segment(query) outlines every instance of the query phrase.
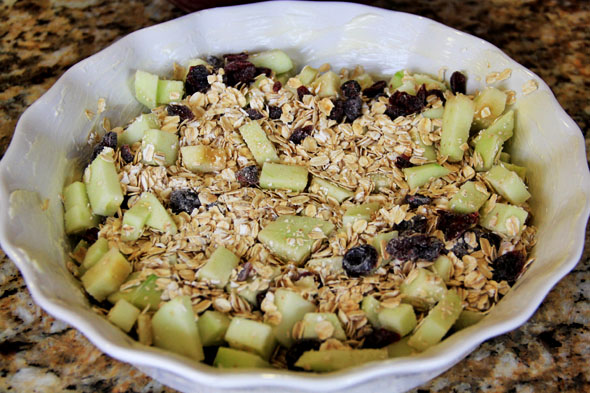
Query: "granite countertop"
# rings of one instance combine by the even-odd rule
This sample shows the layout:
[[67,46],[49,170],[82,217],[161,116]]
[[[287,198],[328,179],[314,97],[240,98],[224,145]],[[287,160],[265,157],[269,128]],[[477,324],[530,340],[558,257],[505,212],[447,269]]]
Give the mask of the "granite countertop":
[[[0,159],[8,146],[19,116],[57,80],[69,67],[134,30],[181,16],[183,12],[165,1],[37,0],[2,0],[0,7]],[[486,342],[465,359],[445,373],[419,388],[415,392],[511,391],[516,392],[559,391],[590,391],[590,245],[587,231],[585,252],[575,269],[552,290],[534,316],[521,328]],[[516,60],[536,73],[550,85],[560,103],[581,128],[586,138],[587,151],[590,146],[590,96],[587,91],[590,87],[590,1],[522,0],[463,1],[459,0],[399,0],[367,2],[374,5],[422,15],[490,41]],[[19,271],[0,249],[0,391],[33,392],[69,391],[74,392],[173,392],[130,366],[109,358],[87,341],[82,334],[48,315],[33,303]]]

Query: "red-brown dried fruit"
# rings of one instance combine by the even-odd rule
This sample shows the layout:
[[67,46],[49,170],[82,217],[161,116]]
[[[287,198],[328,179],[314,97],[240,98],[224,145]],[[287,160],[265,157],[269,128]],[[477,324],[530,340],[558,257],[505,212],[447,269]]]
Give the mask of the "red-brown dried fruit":
[[307,87],[302,85],[297,88],[297,92],[299,101],[303,101],[302,100],[305,95],[310,95],[311,93]]
[[101,153],[103,149],[107,147],[111,148],[115,150],[117,146],[117,133],[112,131],[106,133],[101,139],[99,143],[94,147],[93,152],[91,156],[91,162]]
[[246,262],[242,267],[242,268],[237,275],[236,280],[237,282],[241,282],[246,281],[249,276],[251,271],[252,271],[252,265],[250,262]]
[[126,144],[121,146],[120,151],[121,156],[122,160],[126,163],[130,163],[133,162],[134,156],[130,149],[129,145]]
[[236,175],[238,182],[244,187],[250,187],[257,186],[259,182],[259,171],[257,165],[253,165],[242,168],[238,171]]
[[186,212],[190,215],[195,208],[199,208],[201,205],[198,195],[195,191],[188,189],[183,189],[179,190],[174,190],[170,195],[170,201],[169,206],[173,213],[178,214],[182,212]]
[[414,216],[409,220],[405,220],[394,226],[393,228],[401,233],[403,232],[424,233],[427,231],[428,223],[426,216],[418,214]]
[[352,122],[359,117],[362,116],[362,101],[359,95],[355,97],[347,99],[344,103],[344,113],[346,117],[346,122]]
[[272,71],[270,68],[262,67],[256,67],[256,76],[264,74],[265,76],[270,77],[272,73]]
[[366,335],[364,339],[363,348],[374,349],[378,349],[383,348],[387,346],[400,340],[401,336],[397,333],[383,328],[375,328],[370,334]]
[[441,253],[443,251],[444,245],[440,240],[435,237],[422,234],[414,234],[416,235],[402,236],[390,240],[386,246],[386,251],[392,259],[396,259],[403,262],[408,261],[415,261],[419,259],[430,261],[434,261]]
[[274,120],[279,119],[282,115],[282,110],[280,107],[276,106],[269,106],[268,109],[269,114],[269,118]]
[[279,81],[275,81],[273,85],[273,92],[277,93],[278,92],[279,92],[282,87],[282,83]]
[[412,209],[415,209],[420,206],[429,204],[433,201],[432,200],[431,198],[420,194],[417,194],[413,195],[407,195],[405,199],[405,203],[409,204]]
[[232,54],[224,54],[223,57],[226,63],[237,61],[242,61],[247,60],[249,55],[244,52],[240,52],[242,53]]
[[408,168],[413,166],[415,165],[410,162],[410,156],[405,155],[401,155],[397,157],[395,162],[395,166],[400,169]]
[[285,360],[288,368],[292,370],[303,370],[300,368],[295,366],[295,364],[299,358],[304,354],[302,353],[312,350],[317,350],[320,348],[321,342],[317,340],[311,339],[300,339],[295,341],[291,347],[287,351],[285,356]]
[[478,212],[467,214],[454,213],[442,210],[438,211],[438,219],[437,228],[443,232],[446,240],[453,240],[460,236],[470,228],[477,224],[479,216]]
[[300,144],[306,137],[310,135],[313,130],[313,126],[312,125],[308,125],[308,126],[296,128],[292,133],[290,137],[289,136],[289,141],[295,144]]
[[216,56],[208,56],[206,60],[208,64],[209,64],[216,70],[223,67],[224,63],[224,61],[220,58]]
[[170,116],[179,116],[181,123],[185,121],[189,121],[194,119],[194,114],[190,108],[184,105],[178,104],[171,104],[166,106],[167,114]]
[[345,101],[336,99],[337,100],[332,100],[333,105],[334,105],[328,117],[330,120],[334,120],[339,123],[343,121],[345,115],[344,110],[344,102]]
[[504,280],[508,282],[508,284],[512,286],[516,281],[518,277],[522,272],[526,261],[524,253],[517,251],[510,251],[496,258],[491,265],[494,270],[493,273],[493,279],[498,282]]
[[245,110],[251,120],[258,120],[264,117],[262,113],[257,110],[252,108],[249,108]]
[[376,267],[378,259],[378,254],[376,250],[373,246],[365,244],[349,249],[345,254],[342,261],[342,267],[350,277],[356,277],[368,274]]
[[185,84],[185,95],[192,95],[198,92],[204,93],[211,87],[208,81],[208,77],[210,74],[206,67],[203,65],[197,65],[190,68],[187,74]]
[[363,95],[370,98],[375,98],[379,96],[384,94],[384,90],[387,85],[387,81],[377,81],[372,85],[366,88],[362,91]]
[[235,86],[239,83],[243,83],[245,84],[249,83],[254,79],[257,74],[256,71],[256,67],[251,62],[244,60],[237,60],[235,61],[227,62],[224,68],[224,70],[227,76],[227,83],[231,86]]
[[359,96],[361,92],[361,87],[357,81],[353,80],[351,80],[344,82],[341,86],[341,90],[344,97],[348,99],[353,98],[355,98]]
[[417,92],[415,96],[413,96],[405,92],[397,91],[389,98],[389,105],[388,105],[385,113],[393,120],[400,116],[407,116],[421,111],[427,104],[427,97],[430,95],[435,95],[445,102],[444,95],[441,90],[426,90],[424,83]]
[[466,94],[466,79],[465,75],[458,71],[454,71],[450,78],[450,83],[451,91],[455,94],[459,93],[464,94]]

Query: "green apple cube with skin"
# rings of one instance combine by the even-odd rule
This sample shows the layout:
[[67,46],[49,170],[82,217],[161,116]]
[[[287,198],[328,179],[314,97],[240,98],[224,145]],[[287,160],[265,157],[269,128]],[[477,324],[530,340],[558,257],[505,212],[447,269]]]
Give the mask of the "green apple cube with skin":
[[343,188],[329,181],[313,176],[310,187],[310,191],[324,195],[333,198],[339,202],[337,203],[342,203],[346,199],[351,197],[355,194],[353,192]]
[[108,242],[106,238],[98,238],[88,249],[81,265],[82,270],[85,271],[89,269],[93,266],[109,251],[109,247]]
[[278,164],[266,162],[263,166],[259,179],[260,187],[266,189],[283,189],[290,190],[294,192],[302,192],[308,184],[308,171],[306,167],[302,166]]
[[411,332],[417,324],[416,316],[413,307],[408,304],[400,304],[394,308],[383,308],[379,311],[378,316],[379,322],[381,327],[397,333],[402,337]]
[[415,349],[408,345],[408,341],[411,336],[406,336],[400,340],[386,347],[388,351],[388,354],[390,358],[409,356],[417,352]]
[[184,92],[184,84],[182,81],[170,80],[159,80],[157,87],[157,96],[156,98],[158,105],[164,104],[168,104],[172,102],[176,102],[182,100]]
[[97,216],[92,213],[85,184],[81,182],[77,181],[64,188],[63,192],[65,213],[64,214],[66,234],[73,234],[78,233],[90,228],[97,226],[99,220]]
[[503,142],[500,136],[494,135],[486,135],[479,139],[475,146],[475,154],[479,156],[481,160],[478,159],[475,168],[477,172],[485,171],[489,170],[498,160],[498,157],[502,149]]
[[514,172],[525,182],[527,169],[524,167],[516,165],[511,163],[501,161],[500,160],[499,165],[505,168],[510,171]]
[[151,320],[151,316],[148,314],[140,314],[137,319],[137,329],[136,329],[138,337],[138,341],[142,344],[150,346],[153,342],[152,325]]
[[319,339],[321,336],[322,324],[328,323],[332,325],[333,331],[330,337],[338,339],[343,341],[346,340],[346,334],[343,329],[341,323],[336,314],[332,313],[314,313],[306,313],[303,320],[304,331],[303,329],[303,338],[310,339]]
[[444,107],[438,107],[436,108],[432,108],[428,109],[421,113],[424,118],[435,119],[442,119],[444,114]]
[[502,166],[498,165],[491,168],[484,176],[487,181],[491,184],[495,191],[512,204],[519,205],[523,203],[531,197],[531,194],[529,193],[525,184],[522,180],[516,173],[509,170]]
[[447,90],[447,87],[445,83],[440,81],[429,75],[425,74],[413,73],[413,77],[415,81],[418,86],[426,85],[426,89],[430,90],[435,89],[443,91]]
[[450,98],[446,101],[443,117],[443,121],[440,145],[440,154],[448,157],[448,162],[457,162],[462,160],[464,154],[463,145],[468,141],[471,125],[473,120],[475,107],[473,101],[464,95],[459,94]]
[[179,296],[163,304],[164,305],[152,316],[152,329],[154,345],[160,348],[165,349],[192,359],[196,361],[202,361],[204,357],[202,346],[191,302],[189,296]]
[[342,217],[343,226],[351,225],[360,220],[370,221],[373,214],[378,211],[381,206],[380,204],[376,202],[366,203],[363,204],[350,206],[345,212]]
[[459,316],[463,308],[461,299],[455,290],[448,290],[443,297],[421,322],[416,329],[408,341],[408,345],[419,351],[423,351],[428,348],[438,343],[450,329]]
[[142,310],[147,308],[153,311],[158,310],[161,299],[162,291],[157,287],[156,282],[158,278],[155,274],[151,274],[140,284],[130,289],[122,290],[117,291],[108,296],[108,301],[113,304],[118,302],[119,300],[123,299]]
[[271,141],[268,138],[266,134],[257,121],[250,121],[240,127],[239,131],[257,163],[262,166],[266,162],[280,162],[275,148]]
[[527,211],[520,207],[508,204],[500,203],[495,203],[492,209],[489,209],[488,204],[484,204],[481,210],[479,224],[483,227],[491,231],[502,234],[506,236],[514,236],[520,234],[528,215]]
[[321,98],[329,97],[333,96],[337,96],[340,90],[341,80],[339,75],[332,71],[328,71],[320,76],[313,82],[312,87],[315,89],[319,89],[317,95]]
[[162,162],[166,167],[176,163],[178,157],[179,143],[178,135],[170,132],[154,129],[150,129],[145,131],[142,141],[141,149],[142,155],[142,163],[149,165],[160,165]]
[[257,67],[269,68],[277,74],[280,74],[289,71],[293,68],[293,63],[289,56],[284,52],[280,50],[272,50],[264,51],[249,55],[248,60]]
[[467,214],[477,212],[488,199],[490,195],[486,188],[483,184],[469,181],[462,185],[457,193],[450,199],[450,207],[452,211],[456,213]]
[[147,207],[151,211],[146,223],[147,226],[166,233],[173,235],[177,233],[177,228],[175,223],[171,216],[168,213],[156,196],[148,192],[144,192],[137,203]]
[[141,141],[143,137],[146,130],[151,129],[160,129],[160,124],[155,114],[151,113],[146,113],[148,114],[143,114],[136,118],[118,137],[118,145],[120,146],[125,144],[132,145],[137,142]]
[[268,362],[264,360],[259,356],[249,352],[225,347],[219,347],[213,363],[213,366],[220,368],[270,368],[271,366]]
[[74,261],[78,264],[82,263],[88,250],[89,246],[87,241],[83,239],[81,239],[72,251],[71,256]]
[[393,231],[389,232],[376,234],[371,243],[373,247],[377,250],[378,255],[381,256],[384,261],[385,262],[389,261],[389,256],[385,253],[385,248],[388,242],[392,239],[398,237],[398,231]]
[[192,146],[184,146],[180,148],[183,166],[192,172],[197,173],[204,173],[217,172],[223,170],[226,164],[223,152],[217,149],[204,145],[196,145]]
[[405,177],[406,181],[411,189],[415,189],[424,185],[437,178],[443,177],[449,174],[450,170],[438,164],[433,163],[426,164],[402,169]]
[[515,122],[515,118],[514,111],[510,110],[495,120],[489,127],[482,131],[472,140],[475,145],[480,139],[484,137],[488,137],[494,135],[499,137],[504,143],[513,136],[514,126]]
[[451,272],[453,267],[453,263],[450,258],[445,255],[440,255],[435,261],[432,267],[434,272],[446,283],[450,280],[451,276]]
[[482,312],[469,310],[463,310],[453,325],[453,329],[457,331],[468,327],[474,325],[483,319],[486,315]]
[[123,255],[119,251],[118,249],[113,247],[81,277],[82,284],[87,292],[98,301],[103,301],[109,295],[118,290],[121,285],[132,271],[132,267]]
[[292,333],[293,326],[299,321],[308,313],[314,312],[316,308],[314,304],[304,299],[300,294],[283,288],[278,288],[274,295],[274,302],[282,317],[279,324],[274,329],[274,333],[277,340],[282,346],[289,348],[293,344],[294,340]]
[[123,195],[114,161],[114,153],[113,149],[107,147],[98,155],[86,169],[84,173],[84,182],[86,186],[88,196],[93,213],[103,216],[112,216],[116,213],[123,201]]
[[316,78],[318,74],[318,70],[308,65],[306,65],[297,76],[302,85],[309,86]]
[[112,323],[124,331],[128,333],[131,329],[135,323],[141,311],[136,307],[124,299],[119,299],[116,303],[111,309],[107,315],[107,319]]
[[149,207],[144,204],[137,203],[124,213],[121,230],[121,240],[126,241],[135,241],[142,235],[144,227],[151,213]]
[[379,320],[379,312],[381,308],[381,304],[373,295],[368,295],[363,298],[361,305],[361,309],[365,314],[368,320],[374,328],[380,328],[381,324]]
[[388,358],[388,350],[384,348],[382,349],[357,349],[349,350],[335,349],[319,351],[315,350],[304,352],[294,365],[307,371],[326,372],[335,371],[359,365],[370,362],[384,360]]
[[439,276],[432,272],[423,268],[417,268],[412,271],[400,286],[400,291],[403,296],[403,301],[413,305],[416,309],[424,310],[429,308],[442,299],[447,290],[445,283]]
[[230,319],[227,315],[217,311],[208,310],[199,317],[197,323],[202,344],[204,347],[211,346],[218,346],[224,343],[224,337],[230,323]]
[[257,354],[263,359],[268,361],[276,345],[276,340],[274,336],[272,327],[264,323],[251,320],[239,317],[234,317],[231,321],[225,335],[225,339],[232,348],[249,351]]
[[151,109],[155,108],[157,106],[157,102],[158,82],[159,78],[158,76],[141,70],[137,70],[135,74],[134,84],[135,90],[135,96],[137,100],[142,104]]
[[220,246],[212,253],[205,265],[200,268],[197,273],[197,278],[200,280],[204,280],[222,289],[227,284],[233,269],[239,264],[239,258],[229,250],[222,246]]
[[395,90],[399,88],[403,84],[404,70],[400,70],[395,73],[392,77],[389,82],[389,86],[391,90]]
[[473,99],[475,115],[473,121],[473,128],[479,130],[491,126],[494,120],[500,116],[504,111],[506,104],[507,94],[493,87],[489,87],[479,92],[480,93]]
[[285,215],[270,223],[259,232],[258,238],[272,253],[285,261],[289,261],[298,265],[308,258],[311,253],[312,247],[315,240],[309,236],[312,231],[322,233],[326,237],[333,231],[334,227],[332,223],[316,218],[301,216],[297,216]]

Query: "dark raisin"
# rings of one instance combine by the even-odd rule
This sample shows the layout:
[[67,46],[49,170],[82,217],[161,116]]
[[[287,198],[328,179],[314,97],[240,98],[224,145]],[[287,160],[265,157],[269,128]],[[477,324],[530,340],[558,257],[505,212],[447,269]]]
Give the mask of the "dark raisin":
[[393,259],[397,259],[404,262],[407,261],[415,261],[419,259],[430,261],[434,261],[441,253],[443,251],[444,245],[440,240],[435,237],[422,234],[415,234],[417,235],[402,236],[390,240],[387,244],[386,251]]
[[286,363],[288,368],[292,370],[299,370],[299,368],[295,366],[295,364],[303,354],[305,352],[312,350],[318,350],[321,344],[320,341],[315,340],[311,339],[301,339],[294,342],[293,344],[288,350],[285,357]]
[[459,93],[464,94],[466,94],[466,79],[465,75],[458,71],[454,71],[450,78],[450,83],[451,91],[455,94]]
[[414,97],[413,96],[405,92],[396,91],[389,99],[389,104],[386,110],[386,112],[393,120],[400,116],[406,116],[420,111],[426,104],[425,96],[426,92],[423,85]]
[[407,195],[405,199],[405,202],[410,205],[411,209],[415,209],[420,206],[429,204],[433,201],[432,200],[431,198],[420,194],[417,194],[413,195]]
[[366,335],[363,345],[363,348],[376,349],[383,348],[387,346],[400,340],[401,338],[399,334],[395,332],[383,328],[379,328],[373,330],[370,334]]
[[251,120],[256,120],[260,119],[264,117],[262,113],[257,110],[252,108],[249,108],[245,110]]
[[405,155],[401,155],[397,157],[395,162],[395,166],[400,169],[408,168],[413,166],[415,165],[410,162],[410,156]]
[[207,62],[208,63],[216,70],[223,67],[224,63],[224,62],[221,58],[214,56],[208,56],[206,60]]
[[332,100],[332,101],[334,105],[332,109],[328,118],[332,120],[334,120],[339,123],[343,120],[345,115],[344,110],[344,101],[342,100]]
[[179,116],[181,123],[185,121],[189,121],[194,119],[194,114],[190,108],[184,105],[178,104],[171,104],[166,107],[167,113],[170,116]]
[[341,86],[341,90],[344,97],[348,99],[353,98],[355,98],[359,96],[361,92],[361,87],[357,81],[353,80],[348,80],[350,81],[344,82]]
[[295,144],[300,144],[304,139],[310,135],[313,130],[313,126],[312,125],[308,125],[308,126],[296,128],[293,132],[289,138],[289,141]]
[[252,271],[252,266],[250,262],[246,262],[242,267],[242,268],[237,275],[236,280],[237,282],[241,282],[246,281],[249,276],[251,271]]
[[493,273],[493,279],[498,282],[505,280],[512,286],[516,281],[518,277],[521,273],[525,264],[525,254],[519,251],[510,251],[496,258],[491,265],[494,270]]
[[480,239],[483,238],[487,239],[490,245],[496,247],[494,248],[499,249],[502,240],[500,236],[492,232],[483,229],[477,228],[476,227],[473,231],[475,234],[478,240],[478,244],[480,243]]
[[250,187],[257,186],[259,181],[259,171],[257,165],[253,165],[242,168],[238,171],[236,176],[239,183],[244,187]]
[[278,92],[279,92],[282,87],[282,83],[279,81],[275,81],[273,85],[273,92],[277,93]]
[[129,147],[129,145],[125,144],[126,145],[122,145],[120,149],[121,155],[122,160],[126,163],[130,163],[133,162],[134,156]]
[[264,74],[265,76],[270,77],[272,73],[272,71],[270,68],[262,67],[256,67],[256,75],[260,75]]
[[446,103],[446,99],[443,92],[440,90],[437,89],[427,90],[427,96],[434,95],[436,96],[442,101],[443,105]]
[[80,236],[81,239],[87,241],[89,244],[93,244],[98,238],[99,228],[96,227],[85,230]]
[[111,131],[106,133],[101,139],[99,143],[94,147],[92,155],[90,160],[93,160],[101,153],[104,148],[108,147],[114,150],[117,146],[117,133]]
[[234,54],[224,54],[223,57],[224,58],[226,63],[228,63],[238,61],[242,61],[247,60],[249,55],[247,53],[243,52],[242,53]]
[[356,97],[347,99],[344,103],[344,113],[346,117],[347,122],[352,122],[356,119],[362,115],[362,99],[358,96]]
[[269,114],[269,118],[274,120],[279,119],[282,115],[282,110],[280,107],[276,106],[269,106],[268,109]]
[[409,220],[405,220],[394,226],[394,229],[400,232],[405,232],[424,233],[427,231],[428,223],[426,216],[418,214],[414,216]]
[[256,306],[259,310],[261,307],[261,305],[265,298],[268,291],[262,291],[256,294]]
[[365,244],[363,245],[357,246],[350,249],[344,255],[342,263],[343,268],[349,276],[356,277],[368,274],[375,268],[377,264],[378,254],[375,248],[370,245]]
[[302,85],[297,88],[297,92],[299,101],[302,101],[304,96],[306,95],[310,95],[311,93],[307,87]]
[[256,68],[251,62],[244,60],[237,60],[235,61],[229,62],[225,65],[224,69],[227,75],[227,81],[230,86],[234,86],[240,83],[249,83],[255,78],[256,74]]
[[184,212],[191,214],[193,209],[201,207],[201,203],[196,192],[192,190],[188,189],[183,189],[181,190],[175,190],[171,192],[170,199],[170,203],[169,205],[173,213],[178,214]]
[[443,232],[446,240],[452,240],[462,235],[467,230],[475,225],[478,221],[479,215],[477,212],[469,214],[464,214],[454,213],[442,210],[438,212],[439,217],[438,218],[437,228]]
[[187,74],[185,84],[185,95],[192,95],[198,92],[205,93],[210,87],[208,80],[209,71],[207,69],[204,65],[197,65],[190,68]]
[[370,98],[375,98],[379,96],[384,94],[384,90],[387,85],[387,81],[377,81],[372,85],[363,90],[363,95]]
[[461,238],[458,238],[455,244],[451,250],[455,255],[457,258],[462,259],[464,255],[468,255],[476,251],[477,250],[469,246],[469,244],[465,241],[464,237],[459,237]]

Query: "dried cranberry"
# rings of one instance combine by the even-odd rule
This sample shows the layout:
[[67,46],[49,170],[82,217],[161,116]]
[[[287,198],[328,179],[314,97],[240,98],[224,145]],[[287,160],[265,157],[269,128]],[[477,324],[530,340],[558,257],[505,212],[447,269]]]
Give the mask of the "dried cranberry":
[[465,75],[458,71],[454,71],[450,78],[450,83],[451,91],[455,94],[459,93],[464,94],[466,94],[466,79]]
[[432,200],[431,198],[420,194],[417,194],[413,195],[407,195],[405,198],[405,202],[410,205],[411,209],[415,209],[420,206],[429,204],[433,201]]
[[246,281],[249,276],[251,271],[252,271],[252,266],[250,262],[246,262],[242,267],[242,268],[237,275],[236,280],[236,281],[241,282]]
[[280,107],[276,106],[269,106],[268,109],[269,114],[269,118],[274,120],[279,119],[282,115],[282,110]]
[[181,123],[185,121],[190,121],[194,118],[194,114],[190,108],[184,105],[178,104],[171,104],[166,107],[167,113],[170,116],[179,116]]
[[312,125],[308,125],[308,126],[296,128],[293,132],[289,138],[289,141],[295,144],[300,144],[306,137],[310,135],[313,130],[313,126]]
[[342,266],[348,275],[352,277],[356,277],[368,274],[372,270],[377,266],[378,254],[376,250],[373,246],[366,244],[354,247],[348,250],[343,257]]
[[223,57],[224,58],[226,63],[237,61],[242,61],[247,60],[249,55],[247,53],[243,52],[242,53],[234,54],[224,54]]
[[245,110],[251,120],[256,120],[260,119],[264,117],[262,113],[257,110],[252,108],[249,108]]
[[126,163],[129,163],[133,162],[134,156],[129,147],[126,143],[125,145],[122,145],[120,149],[121,155],[122,160]]
[[170,199],[170,203],[169,205],[174,214],[178,214],[184,211],[189,214],[192,214],[193,209],[198,208],[202,205],[198,197],[198,194],[192,190],[188,189],[183,189],[181,190],[175,190],[171,192]]
[[197,65],[190,68],[187,74],[185,84],[185,91],[186,95],[192,95],[198,92],[205,93],[210,87],[208,80],[209,72],[204,65]]
[[297,92],[299,101],[303,101],[302,100],[305,95],[310,95],[311,93],[307,87],[302,85],[297,88]]
[[108,147],[116,150],[117,144],[117,133],[112,131],[106,133],[101,139],[101,141],[94,147],[93,152],[91,156],[91,160],[93,160],[101,153],[104,148]]
[[344,110],[344,101],[342,100],[332,100],[333,105],[334,105],[332,109],[328,118],[332,120],[334,120],[339,123],[343,121],[345,115]]
[[344,113],[346,117],[347,122],[351,122],[353,121],[362,115],[362,99],[358,96],[356,97],[347,99],[344,103]]
[[363,344],[363,348],[376,349],[382,348],[395,342],[399,341],[402,337],[397,333],[383,328],[374,329],[374,330],[366,336]]
[[240,83],[249,83],[255,78],[256,74],[256,68],[251,62],[244,60],[235,60],[227,63],[224,68],[225,72],[227,75],[227,81],[230,86],[234,86]]
[[498,282],[505,280],[512,286],[516,281],[518,277],[521,273],[525,264],[525,254],[519,251],[510,251],[496,258],[491,265],[494,270],[493,273],[493,279]]
[[242,168],[238,171],[236,176],[239,183],[244,187],[252,187],[258,185],[259,179],[259,171],[257,165],[253,165]]
[[469,214],[464,214],[454,213],[442,210],[437,213],[439,213],[437,228],[444,233],[446,240],[452,240],[462,235],[467,230],[473,226],[478,222],[479,215],[477,212]]
[[408,168],[413,166],[415,165],[410,162],[410,156],[405,155],[401,155],[397,157],[395,162],[395,166],[400,169]]
[[390,240],[387,244],[386,251],[393,259],[397,259],[404,262],[407,261],[415,261],[419,259],[430,261],[434,261],[441,253],[445,245],[440,240],[435,237],[422,234],[415,234],[417,235],[402,236]]
[[357,81],[353,80],[351,80],[344,82],[341,86],[341,90],[344,97],[348,99],[353,98],[355,98],[359,96],[361,92],[361,87]]
[[285,357],[286,363],[288,368],[292,370],[299,370],[299,368],[295,366],[295,364],[303,354],[305,352],[313,350],[318,350],[321,344],[320,341],[315,340],[311,339],[301,339],[294,342],[293,344],[288,350]]
[[384,94],[384,90],[387,85],[387,81],[378,81],[371,85],[371,86],[364,89],[362,93],[367,97],[372,98],[374,98]]
[[279,92],[282,87],[282,83],[279,81],[275,81],[273,85],[273,92],[277,93],[278,92]]
[[427,232],[428,222],[427,218],[423,215],[418,214],[414,216],[409,220],[405,220],[394,226],[394,229],[400,232],[406,232],[423,233]]
[[264,74],[265,76],[270,77],[272,73],[272,71],[270,68],[262,67],[256,67],[256,75],[260,75]]
[[223,61],[223,60],[218,57],[214,56],[208,56],[206,60],[208,64],[209,64],[216,70],[223,67],[224,62]]

